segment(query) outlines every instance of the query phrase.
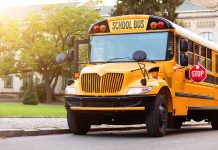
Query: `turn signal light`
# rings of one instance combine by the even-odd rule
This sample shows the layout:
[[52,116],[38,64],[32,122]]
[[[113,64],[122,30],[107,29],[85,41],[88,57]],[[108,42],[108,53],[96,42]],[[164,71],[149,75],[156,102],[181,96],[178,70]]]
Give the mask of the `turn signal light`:
[[74,78],[79,78],[80,77],[80,73],[74,73]]
[[160,23],[159,21],[157,25],[158,29],[163,29],[164,27],[164,22],[160,21]]
[[92,30],[93,30],[94,33],[96,33],[100,32],[100,26],[99,25],[95,25]]
[[153,72],[151,73],[153,78],[158,78],[158,72]]
[[150,27],[150,28],[154,30],[155,29],[157,28],[157,23],[155,22],[151,22]]

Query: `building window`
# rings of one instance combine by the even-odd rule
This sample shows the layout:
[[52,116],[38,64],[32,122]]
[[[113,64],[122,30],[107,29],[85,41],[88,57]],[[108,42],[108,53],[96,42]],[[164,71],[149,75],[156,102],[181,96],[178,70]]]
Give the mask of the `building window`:
[[214,36],[212,32],[203,32],[199,34],[200,36],[210,41],[213,41],[214,40]]
[[13,77],[12,76],[8,76],[4,78],[4,88],[13,88]]

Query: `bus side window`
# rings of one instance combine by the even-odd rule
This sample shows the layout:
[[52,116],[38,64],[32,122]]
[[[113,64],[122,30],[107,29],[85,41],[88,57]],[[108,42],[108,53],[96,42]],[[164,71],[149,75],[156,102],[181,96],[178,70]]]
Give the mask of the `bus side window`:
[[201,62],[199,62],[200,60],[200,46],[196,44],[195,44],[194,48],[195,46],[194,50],[195,48],[194,55],[194,64],[197,65]]
[[206,48],[203,46],[201,46],[201,64],[205,69],[206,67]]
[[211,49],[207,49],[207,70],[212,71],[212,50]]
[[182,66],[187,66],[188,64],[188,53],[187,55],[188,47],[188,40],[182,37],[177,36],[176,41],[176,60],[177,64],[181,65]]
[[216,64],[215,62],[216,68],[215,66],[216,70],[216,73],[218,73],[218,56],[217,54],[215,58],[216,60]]
[[193,42],[189,40],[188,43],[188,63],[189,65],[193,65],[194,60],[193,53]]

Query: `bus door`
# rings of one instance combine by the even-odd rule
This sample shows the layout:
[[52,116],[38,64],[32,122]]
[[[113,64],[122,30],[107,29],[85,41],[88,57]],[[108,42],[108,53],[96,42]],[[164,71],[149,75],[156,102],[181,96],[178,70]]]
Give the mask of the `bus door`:
[[85,40],[75,40],[74,43],[74,76],[77,77],[78,77],[80,72],[82,69],[83,68],[85,67],[88,62],[88,54],[89,40],[87,39]]
[[186,82],[187,71],[185,70],[188,70],[188,61],[187,50],[188,48],[187,41],[185,41],[185,39],[178,37],[176,37],[176,65],[174,67],[174,75],[175,91],[178,92],[183,92],[185,88]]

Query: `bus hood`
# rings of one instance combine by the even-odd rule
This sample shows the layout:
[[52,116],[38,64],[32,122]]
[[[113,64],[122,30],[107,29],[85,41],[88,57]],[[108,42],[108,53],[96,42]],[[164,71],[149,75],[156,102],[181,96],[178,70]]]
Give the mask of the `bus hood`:
[[[139,67],[137,63],[136,62],[134,63],[111,63],[101,64],[85,67],[86,68],[82,69],[81,74],[86,73],[96,73],[100,75],[101,76],[105,74],[106,73],[125,73],[133,71],[139,70]],[[158,67],[158,65],[153,63],[147,62],[144,64],[146,65],[146,69],[147,71],[151,69],[151,68]],[[141,66],[143,67],[142,64]]]

